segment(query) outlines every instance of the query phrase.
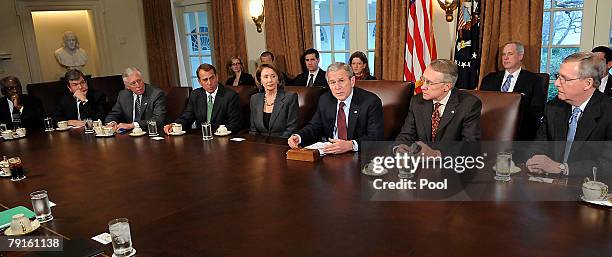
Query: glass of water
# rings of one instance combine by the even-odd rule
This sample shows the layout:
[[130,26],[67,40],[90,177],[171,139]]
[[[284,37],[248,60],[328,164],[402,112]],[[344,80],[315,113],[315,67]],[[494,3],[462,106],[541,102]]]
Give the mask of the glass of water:
[[43,190],[39,190],[32,193],[30,195],[34,211],[36,215],[37,220],[42,223],[50,221],[53,219],[51,212],[50,204],[48,196],[47,191]]
[[495,168],[496,174],[494,178],[494,179],[498,181],[509,181],[511,180],[510,176],[511,172],[512,160],[512,154],[507,152],[498,152],[496,158]]
[[157,136],[158,136],[157,127],[156,121],[154,120],[149,120],[147,121],[148,129],[148,135],[152,137]]
[[85,119],[84,119],[85,133],[90,134],[90,133],[94,133],[93,124],[93,120],[89,118]]
[[54,131],[54,127],[53,122],[51,117],[45,117],[44,120],[45,132],[50,132]]
[[0,123],[0,132],[6,131],[7,129],[7,124],[3,123]]
[[205,140],[211,140],[213,139],[212,132],[212,126],[210,123],[206,122],[201,124],[202,130],[202,139]]
[[111,236],[113,249],[114,252],[112,256],[115,257],[124,257],[133,256],[136,252],[132,245],[130,229],[128,219],[124,218],[121,218],[112,220],[108,223],[109,228],[109,232]]

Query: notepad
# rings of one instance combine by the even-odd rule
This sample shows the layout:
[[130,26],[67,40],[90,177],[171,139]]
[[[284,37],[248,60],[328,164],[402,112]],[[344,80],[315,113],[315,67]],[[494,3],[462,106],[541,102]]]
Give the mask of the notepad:
[[10,222],[12,221],[12,217],[17,214],[24,214],[24,216],[31,219],[35,216],[35,213],[31,210],[23,206],[18,206],[13,208],[0,212],[0,229],[10,226]]

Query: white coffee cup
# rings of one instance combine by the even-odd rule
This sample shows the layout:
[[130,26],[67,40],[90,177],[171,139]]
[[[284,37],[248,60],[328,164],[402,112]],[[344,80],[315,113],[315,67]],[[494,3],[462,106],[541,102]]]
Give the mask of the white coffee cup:
[[101,127],[94,127],[94,131],[96,135],[103,135],[104,133],[104,127],[100,126]]
[[226,127],[224,126],[226,125],[220,125],[217,130],[216,132],[219,134],[224,134],[228,133],[228,131]]
[[138,127],[135,127],[132,131],[132,133],[137,134],[139,134],[143,132],[142,128]]
[[22,234],[24,234],[32,230],[32,227],[31,222],[28,218],[23,215],[25,214],[17,214],[12,217],[12,220],[10,226],[12,232],[17,235]]
[[98,119],[99,120],[93,121],[93,126],[94,128],[99,127],[103,126],[102,125],[102,121]]
[[2,173],[6,176],[10,176],[11,175],[10,166],[8,162],[9,161],[0,161],[0,173]]
[[601,182],[597,181],[590,181],[587,177],[582,185],[582,187],[583,195],[586,200],[604,200],[607,196],[608,190],[608,186],[605,184]]
[[24,137],[26,134],[26,129],[24,128],[18,128],[17,130],[16,128],[16,133],[18,137]]
[[6,140],[13,139],[13,131],[11,130],[6,130],[1,133],[3,138]]
[[66,129],[68,126],[68,122],[66,121],[59,121],[57,124],[58,128],[61,129]]
[[172,132],[175,133],[181,133],[182,131],[182,124],[178,123],[172,123]]
[[104,135],[113,135],[114,133],[114,132],[113,128],[109,127],[103,127],[103,131]]

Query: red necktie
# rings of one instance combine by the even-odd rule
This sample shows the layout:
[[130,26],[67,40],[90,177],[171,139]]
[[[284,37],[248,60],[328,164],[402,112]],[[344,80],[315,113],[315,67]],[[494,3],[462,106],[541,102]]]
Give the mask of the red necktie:
[[432,129],[432,141],[435,141],[437,130],[440,122],[440,118],[439,107],[442,105],[439,103],[435,103],[434,106],[434,108],[431,119]]
[[337,119],[337,129],[338,139],[347,140],[347,131],[346,118],[343,107],[344,109],[345,104],[344,102],[340,102],[338,110]]

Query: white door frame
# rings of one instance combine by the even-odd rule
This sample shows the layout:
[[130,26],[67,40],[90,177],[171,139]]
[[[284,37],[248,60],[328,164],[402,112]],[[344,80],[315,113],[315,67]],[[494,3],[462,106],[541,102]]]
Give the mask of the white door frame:
[[111,63],[109,49],[107,42],[103,16],[104,12],[104,8],[102,2],[98,0],[81,0],[75,1],[65,0],[61,1],[47,0],[16,0],[16,6],[23,33],[25,47],[29,65],[31,77],[33,83],[42,82],[42,74],[40,60],[36,42],[34,27],[31,13],[34,11],[59,11],[82,10],[88,10],[91,14],[98,52],[98,57],[100,64],[99,71],[102,75],[110,73]]

